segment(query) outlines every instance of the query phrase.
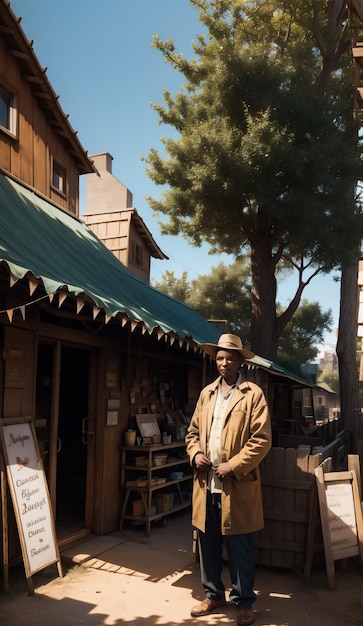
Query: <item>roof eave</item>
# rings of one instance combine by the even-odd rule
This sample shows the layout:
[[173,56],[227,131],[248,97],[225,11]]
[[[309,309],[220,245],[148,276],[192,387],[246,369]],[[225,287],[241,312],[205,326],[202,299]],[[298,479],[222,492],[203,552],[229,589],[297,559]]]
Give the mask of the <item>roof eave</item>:
[[9,53],[18,58],[19,62],[23,65],[22,72],[24,79],[31,83],[33,95],[38,101],[55,133],[65,141],[69,153],[74,159],[81,175],[82,174],[97,172],[87,152],[83,147],[77,136],[77,132],[73,129],[59,103],[59,97],[54,91],[46,75],[47,68],[42,68],[33,49],[33,41],[29,41],[20,25],[21,17],[17,18],[6,0],[0,0],[0,31],[7,42]]
[[169,256],[165,255],[157,244],[142,218],[138,213],[136,209],[133,209],[133,212],[131,216],[131,219],[134,224],[137,231],[146,244],[149,250],[152,257],[163,260],[168,260]]

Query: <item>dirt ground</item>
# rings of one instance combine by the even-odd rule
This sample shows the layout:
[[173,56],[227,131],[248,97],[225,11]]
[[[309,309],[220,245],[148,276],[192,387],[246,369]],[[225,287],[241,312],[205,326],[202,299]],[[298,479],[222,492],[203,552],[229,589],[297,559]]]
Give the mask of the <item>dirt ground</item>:
[[[166,525],[153,528],[149,538],[145,537],[143,529],[128,529],[102,537],[91,537],[76,545],[61,552],[63,577],[59,578],[56,564],[32,576],[35,593],[29,596],[23,567],[11,568],[9,591],[0,593],[0,626],[74,626],[84,624],[91,626],[131,624],[137,626],[173,626],[179,624],[236,624],[236,608],[229,603],[222,612],[200,618],[190,618],[190,608],[204,598],[199,576],[199,566],[192,552],[190,514],[184,512],[168,517]],[[336,591],[328,589],[325,567],[313,568],[310,578],[304,580],[300,575],[287,571],[257,566],[256,572],[256,626],[336,626],[363,625],[363,573],[356,559],[349,559],[344,568],[336,562]],[[226,565],[224,580],[228,591],[228,570]]]

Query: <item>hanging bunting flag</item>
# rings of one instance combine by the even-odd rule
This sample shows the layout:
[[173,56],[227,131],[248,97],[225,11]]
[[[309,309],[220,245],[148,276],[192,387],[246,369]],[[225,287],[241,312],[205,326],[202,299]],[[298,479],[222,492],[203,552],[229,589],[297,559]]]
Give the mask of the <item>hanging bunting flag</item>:
[[29,283],[29,287],[30,295],[33,295],[34,292],[38,286],[38,281],[35,279],[31,277],[28,278]]
[[51,294],[47,294],[36,299],[13,308],[9,309],[0,310],[0,314],[6,313],[8,315],[9,319],[13,317],[13,313],[15,310],[19,310],[23,318],[24,321],[25,319],[25,307],[33,305],[45,299],[49,298],[50,302],[53,300],[54,294],[55,293]]
[[6,312],[10,322],[11,324],[12,322],[14,309],[8,309]]
[[134,321],[131,321],[131,331],[133,332],[138,325],[138,322]]
[[93,320],[95,320],[101,309],[99,307],[95,306],[93,306]]
[[86,303],[85,301],[79,298],[77,298],[76,306],[77,308],[77,314],[79,314],[81,310],[82,310]]
[[10,274],[10,287],[13,287],[18,281],[18,277],[17,279],[14,275]]
[[61,291],[59,292],[58,293],[58,308],[60,308],[63,303],[66,299],[68,294],[66,293],[68,292]]

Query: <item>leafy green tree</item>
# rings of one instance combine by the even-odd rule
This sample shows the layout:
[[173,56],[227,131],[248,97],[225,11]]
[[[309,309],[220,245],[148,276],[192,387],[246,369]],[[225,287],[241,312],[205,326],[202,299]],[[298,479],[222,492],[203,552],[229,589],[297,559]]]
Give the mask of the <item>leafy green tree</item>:
[[221,262],[216,267],[212,267],[210,274],[201,275],[189,282],[187,280],[187,272],[183,272],[182,276],[179,280],[173,272],[167,271],[162,276],[162,280],[153,282],[155,287],[173,297],[183,301],[197,310],[207,319],[214,320],[227,320],[230,331],[240,335],[247,345],[249,341],[251,299],[250,292],[251,286],[250,269],[245,259],[237,259],[234,263],[228,266]]
[[331,311],[323,312],[318,302],[312,302],[302,299],[300,306],[282,333],[279,343],[278,352],[278,362],[295,372],[301,373],[301,366],[316,359],[318,352],[317,346],[323,342],[325,333],[331,329],[332,325],[332,315]]
[[[163,157],[153,148],[146,159],[148,174],[155,183],[167,186],[160,199],[149,198],[150,207],[169,218],[162,226],[164,234],[183,235],[195,246],[207,241],[215,252],[226,252],[238,255],[250,253],[252,284],[251,347],[259,354],[275,360],[280,337],[299,305],[304,288],[318,274],[339,266],[354,267],[358,244],[362,235],[362,220],[354,192],[360,169],[360,152],[352,122],[353,98],[353,76],[349,33],[343,1],[223,0],[191,0],[190,4],[197,9],[204,31],[193,44],[194,58],[189,60],[177,53],[172,40],[162,42],[157,36],[153,44],[185,79],[184,87],[174,97],[165,89],[163,105],[154,105],[161,122],[175,128],[178,137],[163,139]],[[277,272],[281,263],[296,269],[297,288],[285,310],[277,311]],[[343,344],[341,354],[350,352]]]
[[324,383],[328,384],[335,393],[339,393],[339,376],[338,372],[330,367],[325,366],[319,375],[318,380],[318,384]]
[[154,280],[154,287],[159,290],[169,295],[175,299],[182,302],[188,303],[192,287],[188,280],[188,275],[186,271],[183,272],[181,278],[177,278],[174,272],[167,270],[162,276],[162,280],[159,282]]
[[200,311],[202,315],[208,319],[221,320],[227,319],[231,331],[241,336],[247,346],[250,342],[249,330],[251,311],[251,284],[249,267],[245,260],[238,260],[228,267],[222,263],[211,269],[211,273],[207,275],[202,275],[192,282],[192,288],[189,299],[189,304]]
[[[183,301],[197,310],[206,318],[212,320],[226,320],[230,331],[240,335],[243,339],[246,345],[249,345],[250,309],[250,271],[245,259],[239,259],[228,267],[221,263],[211,269],[211,273],[207,275],[202,275],[188,283],[186,271],[179,280],[173,272],[168,271],[164,273],[160,282],[155,282],[153,286],[164,292]],[[323,313],[319,304],[302,300],[299,308],[281,335],[278,349],[277,360],[287,368],[300,374],[302,365],[309,361],[314,360],[318,353],[317,345],[323,341],[325,331],[331,330],[332,320],[331,310]]]
[[[169,185],[161,200],[148,199],[153,209],[168,216],[169,221],[163,225],[164,232],[177,235],[182,231],[196,246],[207,240],[216,252],[222,251],[238,255],[250,250],[252,277],[252,308],[251,341],[253,350],[264,356],[275,359],[280,334],[298,307],[303,289],[316,273],[330,270],[352,246],[342,246],[342,241],[350,242],[360,226],[352,199],[347,198],[347,192],[357,180],[359,159],[355,144],[346,139],[352,121],[347,119],[347,104],[342,110],[337,106],[345,86],[340,65],[335,72],[329,95],[317,83],[322,81],[316,42],[312,35],[303,37],[299,45],[289,34],[295,14],[282,12],[284,2],[242,2],[238,0],[192,0],[191,4],[199,8],[199,17],[209,36],[200,36],[194,46],[195,58],[190,61],[175,52],[173,41],[162,42],[156,37],[155,44],[173,66],[184,74],[187,81],[183,90],[174,97],[164,90],[164,105],[155,105],[161,121],[175,127],[179,134],[177,139],[170,138],[163,141],[167,157],[161,157],[154,148],[147,158],[149,175],[158,184]],[[299,285],[287,309],[276,315],[276,270],[282,258],[299,272]],[[294,23],[295,35],[302,35],[300,24]],[[352,94],[345,91],[346,101],[352,103]],[[307,268],[311,275],[305,280],[302,275]],[[280,6],[280,12],[271,10]]]

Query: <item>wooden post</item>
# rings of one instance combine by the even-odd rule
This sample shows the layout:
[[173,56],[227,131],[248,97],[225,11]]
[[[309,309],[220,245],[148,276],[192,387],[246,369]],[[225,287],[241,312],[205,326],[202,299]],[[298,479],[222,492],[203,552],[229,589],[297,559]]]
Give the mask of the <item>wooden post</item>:
[[[312,484],[310,500],[308,528],[306,546],[306,558],[304,568],[304,576],[306,577],[310,576],[314,553],[322,549],[321,540],[320,541],[320,545],[315,545],[316,537],[317,525],[319,522],[319,505],[316,482]],[[330,457],[321,463],[321,454],[319,455],[310,456],[309,471],[313,474],[315,470],[320,464],[324,467],[328,466],[331,470],[332,460]]]
[[361,475],[360,466],[359,455],[348,455],[348,469],[355,472],[357,479],[357,483],[359,495],[359,496],[362,501],[362,494]]
[[0,469],[1,473],[1,497],[2,519],[2,541],[3,563],[3,589],[6,593],[9,588],[9,578],[8,535],[7,501],[6,486],[7,488],[6,475],[6,471],[4,461],[2,454],[0,454],[1,459],[0,461],[1,465]]

